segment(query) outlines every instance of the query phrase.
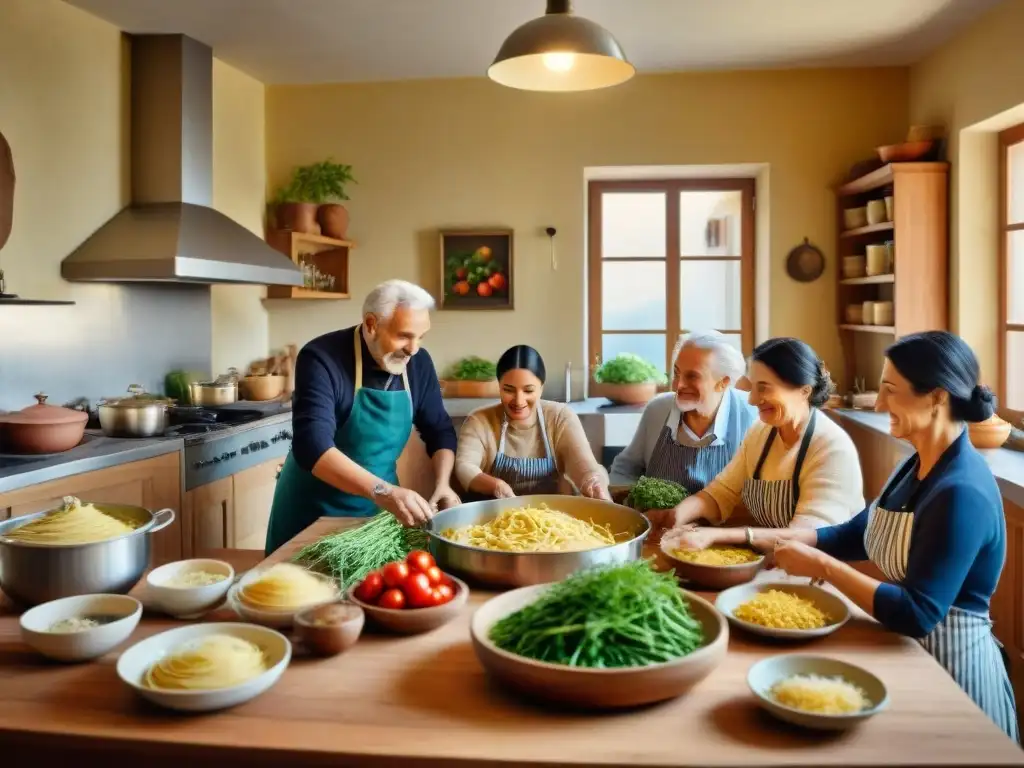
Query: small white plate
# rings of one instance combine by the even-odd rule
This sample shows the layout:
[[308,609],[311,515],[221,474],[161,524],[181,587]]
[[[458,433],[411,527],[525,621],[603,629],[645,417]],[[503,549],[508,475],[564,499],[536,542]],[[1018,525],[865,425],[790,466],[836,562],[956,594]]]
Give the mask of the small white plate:
[[[59,661],[76,662],[98,658],[113,650],[130,636],[138,624],[142,611],[142,604],[134,598],[125,595],[107,594],[95,594],[63,598],[45,603],[26,611],[20,618],[21,637],[26,643],[43,655]],[[87,616],[116,616],[120,618],[83,631],[63,633],[49,631],[50,627],[57,622],[67,619]]]
[[[144,698],[166,708],[187,712],[206,712],[232,707],[250,700],[263,693],[275,684],[289,664],[292,653],[291,643],[284,635],[271,629],[250,624],[234,623],[210,623],[186,626],[163,632],[141,641],[122,653],[117,662],[117,673],[121,680]],[[227,688],[207,690],[162,690],[145,687],[142,683],[145,672],[155,663],[184,644],[215,634],[227,634],[247,640],[263,649],[268,659],[268,669],[250,680]]]
[[[836,631],[846,623],[850,616],[849,606],[842,598],[828,590],[808,584],[753,582],[731,588],[720,593],[715,601],[716,608],[735,626],[751,633],[780,639],[805,640],[826,636]],[[789,593],[812,602],[819,609],[832,619],[834,622],[818,629],[780,629],[766,627],[739,619],[732,613],[741,605],[759,594],[773,589]]]
[[[178,618],[193,618],[217,607],[222,603],[234,580],[235,575],[232,566],[227,562],[211,559],[189,559],[166,564],[150,572],[146,578],[148,601],[157,610]],[[194,571],[206,571],[212,573],[222,574],[225,578],[212,584],[192,587],[182,587],[168,586],[172,580],[182,574]]]
[[[750,689],[765,710],[782,720],[798,726],[820,730],[836,731],[851,728],[887,708],[889,700],[886,686],[877,676],[858,666],[828,657],[791,654],[768,657],[756,663],[748,670],[747,681]],[[813,713],[781,705],[772,698],[770,691],[775,684],[794,675],[813,675],[832,678],[839,677],[861,688],[872,704],[870,708],[856,713],[837,715]]]

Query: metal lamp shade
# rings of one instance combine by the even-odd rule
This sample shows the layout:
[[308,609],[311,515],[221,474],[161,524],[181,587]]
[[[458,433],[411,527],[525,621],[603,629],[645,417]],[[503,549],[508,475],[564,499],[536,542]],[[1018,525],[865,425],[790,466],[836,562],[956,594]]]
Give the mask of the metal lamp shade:
[[508,36],[488,70],[488,76],[499,84],[518,89],[534,91],[561,92],[593,90],[618,85],[630,79],[635,73],[635,67],[628,62],[622,49],[612,34],[595,22],[563,12],[552,12],[551,6],[558,3],[549,3],[549,14],[523,24]]

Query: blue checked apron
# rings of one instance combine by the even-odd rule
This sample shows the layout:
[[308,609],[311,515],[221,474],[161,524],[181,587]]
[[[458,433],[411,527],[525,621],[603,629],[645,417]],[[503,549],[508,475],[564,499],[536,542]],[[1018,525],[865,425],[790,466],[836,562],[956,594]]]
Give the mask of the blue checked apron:
[[671,481],[680,484],[692,494],[698,493],[726,467],[732,457],[732,452],[724,441],[716,445],[708,445],[701,447],[693,447],[677,443],[673,438],[670,427],[665,426],[654,448],[646,473],[650,477]]
[[[353,403],[348,417],[335,432],[334,445],[352,461],[393,486],[398,483],[397,462],[410,436],[413,424],[413,410],[407,372],[402,373],[403,390],[396,391],[367,389],[362,386],[362,347],[359,325],[355,330],[355,366]],[[287,542],[322,516],[339,517],[370,517],[379,511],[378,505],[371,499],[343,492],[318,479],[298,465],[290,452],[277,481],[272,507],[265,550],[268,555]]]
[[[993,635],[991,616],[976,614],[951,605],[947,616],[920,643],[954,679],[978,706],[1014,741],[1018,741],[1018,730],[1014,694],[998,642]],[[864,536],[864,546],[869,558],[893,584],[901,584],[906,575],[914,519],[913,504],[916,492],[900,510],[888,510],[878,506],[877,500],[871,504]],[[879,498],[885,498],[885,490]]]
[[550,446],[540,402],[537,402],[537,419],[541,432],[545,453],[544,457],[526,458],[509,456],[505,453],[508,424],[507,416],[503,416],[503,422],[497,452],[489,472],[492,477],[506,482],[517,496],[540,494],[558,494],[560,484],[560,476]]
[[767,528],[787,528],[793,519],[799,498],[799,477],[814,432],[817,410],[812,408],[808,424],[801,441],[792,476],[789,480],[762,480],[760,476],[763,466],[777,435],[777,430],[772,428],[765,443],[752,477],[745,480],[741,492],[741,499],[750,514],[759,526]]

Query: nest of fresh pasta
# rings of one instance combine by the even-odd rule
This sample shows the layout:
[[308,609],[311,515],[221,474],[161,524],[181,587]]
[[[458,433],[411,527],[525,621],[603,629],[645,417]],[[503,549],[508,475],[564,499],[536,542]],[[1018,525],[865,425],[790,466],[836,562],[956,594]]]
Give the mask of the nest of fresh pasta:
[[491,520],[442,530],[439,536],[453,543],[496,551],[515,553],[543,553],[584,551],[612,545],[629,538],[632,534],[612,531],[610,527],[570,515],[542,504],[525,506],[503,510]]

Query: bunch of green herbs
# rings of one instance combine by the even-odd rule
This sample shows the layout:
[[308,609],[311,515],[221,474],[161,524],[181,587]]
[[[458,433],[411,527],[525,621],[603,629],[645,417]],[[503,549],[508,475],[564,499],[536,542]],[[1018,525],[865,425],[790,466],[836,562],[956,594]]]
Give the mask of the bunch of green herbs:
[[422,529],[403,526],[393,515],[387,512],[380,512],[359,527],[326,535],[301,549],[293,559],[311,569],[335,577],[346,589],[360,581],[370,572],[378,569],[388,563],[405,558],[413,550],[426,549],[429,537]]
[[492,361],[476,356],[468,356],[456,362],[448,371],[445,378],[451,380],[485,382],[497,379],[496,364]]
[[492,626],[489,637],[498,648],[530,659],[575,667],[599,669],[637,667],[673,661],[689,654],[701,647],[705,639],[702,625],[693,615],[673,574],[655,572],[649,562],[641,560],[618,565],[597,567],[580,571],[545,591],[536,601],[501,619]]
[[357,183],[352,174],[352,165],[335,163],[331,158],[311,165],[295,167],[289,183],[278,190],[274,201],[278,203],[305,203],[322,204],[334,201],[345,201],[350,199],[346,190],[348,184]]
[[639,384],[648,383],[665,384],[668,380],[667,375],[655,365],[637,355],[630,353],[622,353],[602,364],[594,371],[594,379],[596,383],[615,384]]
[[678,483],[662,479],[645,476],[641,476],[631,488],[625,500],[626,505],[640,511],[649,510],[672,509],[689,495],[687,489]]

